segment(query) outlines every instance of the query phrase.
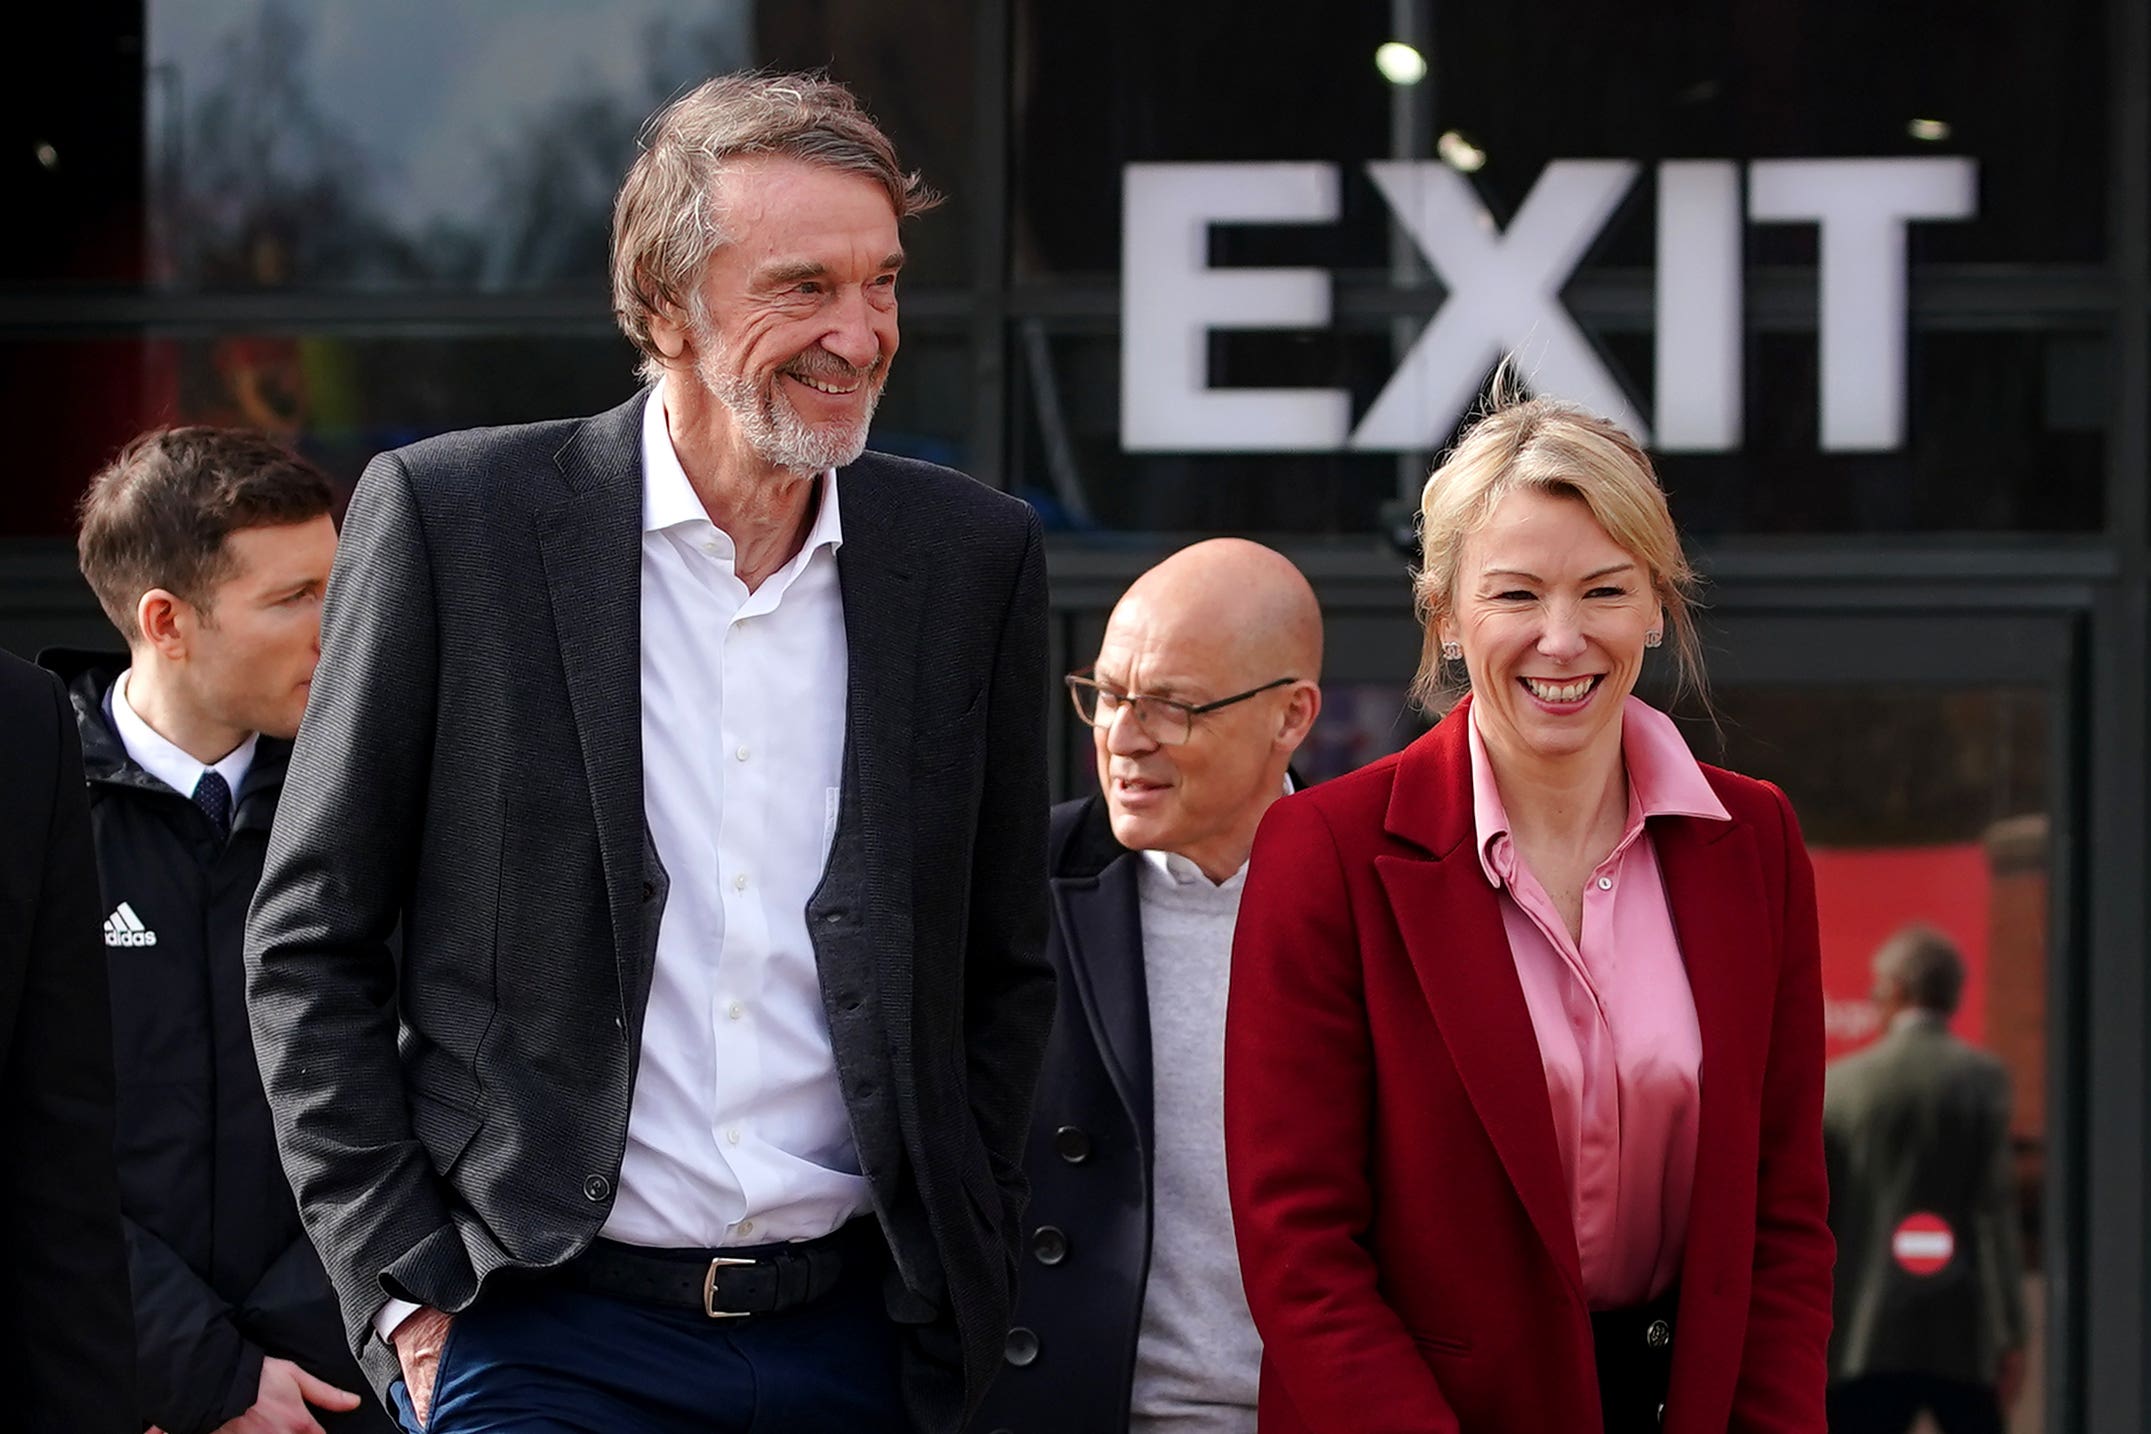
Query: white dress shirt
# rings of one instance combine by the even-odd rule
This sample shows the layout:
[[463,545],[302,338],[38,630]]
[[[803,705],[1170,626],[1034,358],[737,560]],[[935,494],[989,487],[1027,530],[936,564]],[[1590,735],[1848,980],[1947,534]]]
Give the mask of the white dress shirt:
[[642,437],[644,488],[641,575],[641,719],[646,819],[668,879],[618,1193],[602,1236],[647,1247],[706,1247],[807,1239],[825,1234],[871,1208],[842,1097],[804,908],[820,881],[835,828],[846,725],[847,650],[835,552],[843,541],[835,472],[820,476],[818,509],[800,552],[750,594],[735,574],[733,539],[711,522],[669,442],[660,386],[647,403]]
[[203,774],[213,770],[225,779],[236,810],[237,799],[257,751],[259,733],[250,733],[236,748],[215,763],[202,763],[153,729],[135,710],[126,697],[131,668],[120,675],[111,692],[110,712],[118,735],[129,757],[140,767],[179,794],[191,798]]

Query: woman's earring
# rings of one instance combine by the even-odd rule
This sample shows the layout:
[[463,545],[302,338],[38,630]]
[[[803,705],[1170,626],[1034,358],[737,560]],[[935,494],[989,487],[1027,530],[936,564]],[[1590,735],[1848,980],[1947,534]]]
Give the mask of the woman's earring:
[[1655,649],[1661,646],[1662,640],[1662,633],[1660,629],[1653,628],[1646,631],[1644,642],[1646,648]]
[[1440,652],[1444,661],[1456,661],[1461,659],[1463,655],[1460,643],[1455,641],[1446,641],[1441,644]]

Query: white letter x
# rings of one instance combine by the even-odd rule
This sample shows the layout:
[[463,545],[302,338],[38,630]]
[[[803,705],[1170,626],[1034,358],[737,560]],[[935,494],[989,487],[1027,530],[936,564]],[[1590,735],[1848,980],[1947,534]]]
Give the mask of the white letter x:
[[1397,217],[1448,290],[1448,296],[1351,436],[1351,448],[1402,452],[1439,447],[1477,394],[1486,373],[1498,359],[1531,341],[1540,351],[1529,376],[1532,389],[1578,402],[1649,441],[1643,421],[1559,300],[1559,292],[1634,181],[1639,165],[1623,160],[1560,160],[1549,164],[1504,233],[1462,176],[1438,161],[1384,161],[1366,167]]

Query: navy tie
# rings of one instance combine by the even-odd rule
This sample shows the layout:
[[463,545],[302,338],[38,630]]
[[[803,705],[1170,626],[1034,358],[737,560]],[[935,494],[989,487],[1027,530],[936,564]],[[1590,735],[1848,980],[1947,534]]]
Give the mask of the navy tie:
[[220,839],[229,837],[232,803],[231,791],[224,777],[213,769],[204,772],[192,794],[192,801],[211,821]]

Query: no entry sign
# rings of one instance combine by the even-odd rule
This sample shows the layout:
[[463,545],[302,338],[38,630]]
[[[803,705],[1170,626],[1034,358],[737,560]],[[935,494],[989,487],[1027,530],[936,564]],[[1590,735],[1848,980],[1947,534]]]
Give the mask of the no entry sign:
[[1938,1216],[1927,1212],[1919,1212],[1908,1217],[1893,1231],[1892,1253],[1899,1265],[1909,1273],[1918,1276],[1930,1276],[1944,1268],[1953,1256],[1955,1245],[1954,1233],[1948,1223]]

